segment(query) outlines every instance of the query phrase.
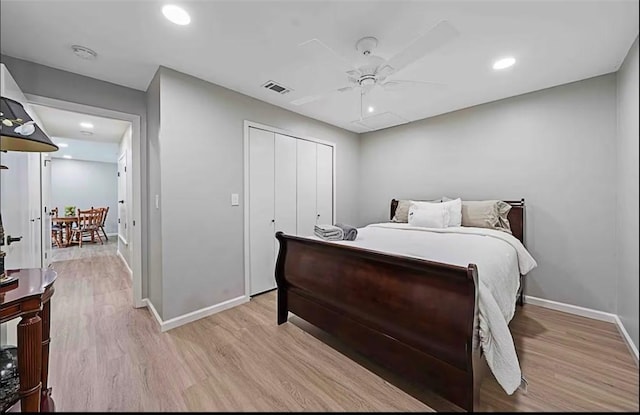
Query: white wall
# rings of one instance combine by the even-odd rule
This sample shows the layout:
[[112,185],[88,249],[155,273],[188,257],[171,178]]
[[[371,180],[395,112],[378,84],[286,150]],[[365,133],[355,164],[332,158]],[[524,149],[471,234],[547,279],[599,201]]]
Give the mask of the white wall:
[[392,198],[432,198],[445,196],[467,199],[526,199],[526,244],[539,265],[526,279],[525,293],[529,295],[609,312],[615,312],[617,268],[615,258],[615,173],[616,75],[607,75],[494,102],[361,136],[360,204],[361,222],[369,223],[388,220],[389,204]]
[[87,209],[91,207],[109,207],[104,229],[108,234],[117,232],[117,164],[100,162],[62,159],[52,159],[51,166],[52,185],[51,192],[52,208],[58,207],[60,215],[64,215],[64,206],[74,206],[81,209]]
[[240,206],[231,206],[231,193],[243,194],[243,146],[244,120],[254,121],[337,144],[337,221],[355,223],[358,215],[356,202],[358,167],[358,135],[254,99],[227,89],[169,69],[160,68],[160,138],[162,234],[163,308],[162,316],[165,320],[244,295],[243,244],[243,200]]
[[[130,269],[133,268],[132,260],[133,250],[133,237],[132,233],[133,225],[133,211],[132,207],[133,199],[133,175],[131,174],[132,158],[132,126],[129,126],[123,135],[120,142],[116,164],[122,155],[126,153],[126,160],[127,170],[125,195],[119,195],[118,200],[123,196],[125,201],[127,228],[130,231],[126,245],[121,238],[118,238],[118,250],[127,263]],[[118,214],[119,205],[117,205],[114,215],[117,220]],[[117,181],[116,186],[117,189]]]
[[620,272],[617,289],[618,303],[617,311],[623,324],[637,347],[639,346],[639,225],[638,208],[640,204],[639,197],[639,82],[639,57],[638,40],[637,38],[617,75],[617,97],[618,121],[617,144],[617,168],[616,172],[617,190],[617,239],[616,243]]

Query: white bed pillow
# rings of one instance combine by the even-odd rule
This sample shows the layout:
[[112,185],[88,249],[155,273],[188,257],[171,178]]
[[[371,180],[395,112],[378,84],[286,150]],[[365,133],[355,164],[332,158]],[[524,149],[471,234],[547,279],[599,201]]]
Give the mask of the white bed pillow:
[[418,227],[435,228],[446,228],[449,221],[449,209],[442,206],[442,203],[428,203],[420,204],[413,203],[409,209],[408,220],[409,225]]
[[[448,221],[445,225],[445,227],[457,227],[462,226],[462,200],[459,198],[455,199],[450,199],[438,204],[441,207],[448,211]],[[429,208],[433,206],[433,203],[427,202],[416,201],[412,201],[410,206],[414,206],[418,209]]]

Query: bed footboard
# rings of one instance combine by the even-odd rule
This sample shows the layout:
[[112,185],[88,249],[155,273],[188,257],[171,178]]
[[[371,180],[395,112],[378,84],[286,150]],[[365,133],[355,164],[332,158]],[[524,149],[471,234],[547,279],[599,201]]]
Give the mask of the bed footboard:
[[281,245],[276,265],[276,280],[278,288],[277,324],[286,323],[289,311],[340,339],[361,353],[398,374],[427,386],[463,409],[473,410],[479,395],[479,375],[474,377],[474,371],[481,363],[478,333],[477,284],[477,269],[472,263],[467,268],[393,255],[316,240],[287,235],[279,232],[275,235]]

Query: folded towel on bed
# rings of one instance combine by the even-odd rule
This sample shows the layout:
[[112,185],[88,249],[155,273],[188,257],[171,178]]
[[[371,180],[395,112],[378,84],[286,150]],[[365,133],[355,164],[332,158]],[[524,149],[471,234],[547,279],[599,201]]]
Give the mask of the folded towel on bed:
[[315,225],[314,230],[314,234],[322,239],[327,240],[343,240],[344,233],[342,229],[336,226],[330,225]]
[[336,223],[335,226],[343,230],[343,240],[347,240],[352,241],[356,239],[357,235],[357,230],[355,227],[348,225],[340,223]]

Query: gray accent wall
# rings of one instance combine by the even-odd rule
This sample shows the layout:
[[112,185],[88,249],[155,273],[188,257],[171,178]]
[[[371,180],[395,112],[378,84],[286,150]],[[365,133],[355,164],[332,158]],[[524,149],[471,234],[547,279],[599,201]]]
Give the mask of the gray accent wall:
[[360,139],[360,220],[362,224],[388,220],[389,205],[391,198],[430,199],[445,196],[474,200],[483,199],[526,199],[526,244],[539,266],[526,277],[525,294],[607,312],[616,312],[616,291],[617,265],[615,257],[616,144],[616,75],[606,75],[590,79],[481,105],[409,124],[362,135]]
[[73,160],[58,158],[53,158],[51,162],[51,178],[52,186],[51,191],[52,207],[58,207],[60,215],[64,215],[64,206],[74,206],[78,209],[88,209],[92,207],[110,207],[105,222],[105,231],[109,234],[117,234],[117,163],[109,163],[93,161]]
[[616,183],[617,187],[617,235],[616,245],[620,272],[617,288],[618,307],[616,311],[637,349],[639,344],[639,227],[638,206],[640,206],[639,195],[639,95],[639,56],[638,39],[635,40],[617,76],[617,98],[618,118]]
[[[337,167],[337,221],[356,224],[358,216],[356,199],[357,193],[359,140],[358,135],[257,100],[230,90],[166,68],[160,68],[160,121],[161,199],[163,296],[162,318],[166,320],[244,295],[244,241],[243,154],[244,121],[249,120],[304,135],[336,143]],[[241,206],[231,206],[231,193],[240,194]]]

